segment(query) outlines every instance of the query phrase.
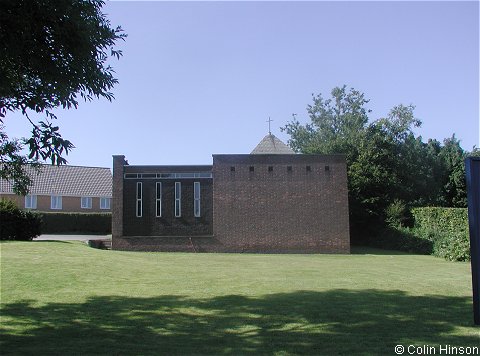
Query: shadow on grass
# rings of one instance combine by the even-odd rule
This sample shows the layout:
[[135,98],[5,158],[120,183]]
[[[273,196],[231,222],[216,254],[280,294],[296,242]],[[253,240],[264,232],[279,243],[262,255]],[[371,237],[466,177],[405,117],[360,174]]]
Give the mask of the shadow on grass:
[[358,255],[412,255],[412,253],[396,250],[390,250],[372,247],[364,246],[352,246],[351,249],[351,254]]
[[[300,291],[291,293],[267,295],[259,298],[232,295],[207,299],[195,299],[178,296],[162,296],[151,298],[112,297],[93,297],[80,304],[53,303],[37,307],[27,301],[2,306],[1,354],[137,354],[265,354],[393,354],[396,344],[478,346],[480,329],[471,326],[471,301],[464,297],[411,296],[399,291],[363,290],[359,291],[333,290],[325,292]],[[456,327],[464,327],[458,335]]]

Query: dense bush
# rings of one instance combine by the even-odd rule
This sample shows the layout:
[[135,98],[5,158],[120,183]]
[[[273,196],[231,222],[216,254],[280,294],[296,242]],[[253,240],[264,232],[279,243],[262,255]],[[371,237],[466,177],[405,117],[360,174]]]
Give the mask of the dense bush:
[[46,234],[63,233],[88,234],[101,234],[103,235],[111,233],[111,213],[42,213],[42,218],[43,222],[42,229],[42,233]]
[[413,229],[399,226],[395,227],[385,227],[375,240],[370,243],[373,246],[385,249],[390,249],[421,254],[432,254],[433,250],[433,242],[427,239],[425,239],[416,235]]
[[414,218],[414,225],[416,229],[437,232],[442,232],[446,234],[464,233],[468,235],[468,213],[466,208],[453,208],[431,207],[426,207],[422,208],[412,208],[412,214]]
[[470,247],[469,236],[464,234],[458,233],[453,234],[441,234],[434,240],[434,244],[433,253],[435,256],[442,257],[448,260],[453,261],[469,261],[471,257],[470,254]]
[[40,235],[41,231],[41,217],[36,213],[19,209],[12,201],[2,199],[0,202],[0,240],[19,240],[28,241]]
[[378,234],[378,238],[371,242],[372,245],[387,249],[393,249],[424,254],[431,254],[452,261],[466,261],[470,260],[470,248],[468,228],[468,214],[466,208],[445,208],[435,207],[415,208],[410,211],[413,218],[413,227],[407,227],[409,218],[405,212],[404,207],[399,201],[390,206],[387,212],[387,219],[389,226],[385,228]]
[[413,232],[418,236],[433,242],[433,254],[451,261],[466,261],[470,260],[470,250],[468,226],[468,213],[466,208],[448,208],[428,207],[426,208],[418,208],[412,209],[412,214],[415,222]]
[[400,227],[411,227],[413,224],[413,217],[411,212],[406,203],[403,201],[397,199],[386,208],[385,215],[385,221],[387,225],[395,228]]

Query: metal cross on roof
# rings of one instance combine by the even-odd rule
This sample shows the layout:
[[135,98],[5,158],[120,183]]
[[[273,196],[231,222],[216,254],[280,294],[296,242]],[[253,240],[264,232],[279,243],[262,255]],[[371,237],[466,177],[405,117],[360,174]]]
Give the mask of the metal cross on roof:
[[271,122],[275,120],[272,120],[269,116],[269,119],[265,122],[268,122],[269,131],[269,135],[271,135]]

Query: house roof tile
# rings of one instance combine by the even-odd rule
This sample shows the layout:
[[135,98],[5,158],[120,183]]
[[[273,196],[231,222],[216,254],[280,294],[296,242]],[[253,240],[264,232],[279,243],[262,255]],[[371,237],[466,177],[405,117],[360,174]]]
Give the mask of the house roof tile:
[[[112,175],[109,168],[74,166],[63,165],[61,166],[42,165],[39,172],[36,172],[31,166],[27,167],[27,171],[33,183],[30,189],[30,194],[41,195],[56,195],[69,196],[108,197],[112,197]],[[0,179],[0,193],[13,193],[13,187],[12,182],[4,179]]]

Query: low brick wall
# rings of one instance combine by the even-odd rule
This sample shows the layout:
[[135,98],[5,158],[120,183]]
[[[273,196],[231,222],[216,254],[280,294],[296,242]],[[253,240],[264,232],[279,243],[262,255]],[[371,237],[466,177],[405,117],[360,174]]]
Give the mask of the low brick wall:
[[220,252],[222,249],[220,242],[212,237],[201,237],[197,236],[193,237],[169,236],[162,236],[158,237],[150,236],[130,236],[126,237],[116,237],[112,238],[112,249],[116,250],[133,251],[167,252]]
[[209,236],[201,237],[197,236],[187,237],[171,236],[167,237],[163,236],[131,236],[127,237],[114,237],[112,240],[112,250],[135,251],[166,252],[196,252],[219,253],[295,253],[303,254],[322,253],[350,253],[350,245],[339,246],[338,244],[319,244],[307,246],[303,244],[298,244],[292,243],[287,245],[268,243],[267,241],[263,244],[242,243],[236,244],[225,244],[214,237]]

